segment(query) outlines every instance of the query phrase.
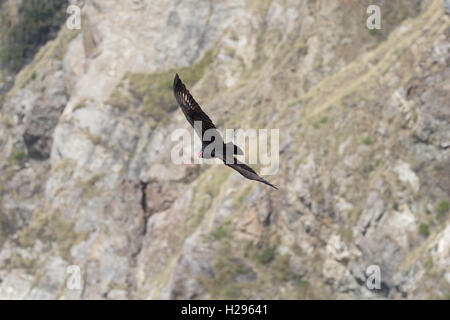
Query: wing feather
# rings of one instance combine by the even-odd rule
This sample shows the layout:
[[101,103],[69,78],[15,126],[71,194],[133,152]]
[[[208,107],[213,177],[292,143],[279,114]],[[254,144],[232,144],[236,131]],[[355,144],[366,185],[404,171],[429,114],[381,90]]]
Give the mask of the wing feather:
[[224,161],[225,164],[238,172],[243,176],[248,179],[258,181],[270,186],[278,190],[278,188],[270,183],[266,180],[259,176],[252,168],[245,164],[239,161],[235,158],[235,163],[229,164]]
[[216,127],[212,121],[195,100],[185,86],[177,74],[176,75],[174,80],[173,89],[175,98],[180,107],[189,123],[194,127],[194,121],[201,121],[202,125],[202,129],[201,133],[197,132],[201,139],[204,133],[209,129],[216,129]]

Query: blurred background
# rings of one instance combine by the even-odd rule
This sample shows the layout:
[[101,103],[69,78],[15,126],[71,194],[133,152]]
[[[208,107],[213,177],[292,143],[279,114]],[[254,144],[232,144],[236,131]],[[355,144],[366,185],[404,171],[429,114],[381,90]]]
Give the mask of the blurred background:
[[[51,0],[0,0],[0,299],[450,299],[450,43],[449,0],[341,0],[180,0],[97,0],[75,1]],[[280,171],[267,179],[280,187],[280,192],[246,179],[225,166],[172,164],[170,132],[178,128],[190,128],[172,96],[171,85],[176,71],[219,128],[280,128]],[[367,28],[368,6],[374,4],[380,6],[381,30]],[[379,267],[381,279],[378,290],[367,287],[369,266]],[[70,4],[80,7],[80,15],[65,12]],[[81,287],[67,285],[75,275],[81,278]],[[74,29],[66,20],[79,18],[81,26]],[[71,274],[69,266],[78,268],[79,274]]]

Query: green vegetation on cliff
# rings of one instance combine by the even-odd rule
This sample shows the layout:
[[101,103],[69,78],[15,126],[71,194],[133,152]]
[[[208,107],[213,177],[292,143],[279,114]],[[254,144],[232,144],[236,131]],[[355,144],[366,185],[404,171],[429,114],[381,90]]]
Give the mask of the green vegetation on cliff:
[[21,3],[18,12],[18,21],[12,24],[6,32],[6,43],[0,50],[0,65],[1,65],[13,72],[17,72],[26,64],[31,61],[38,49],[48,41],[55,38],[59,29],[66,17],[65,10],[67,4],[67,0],[28,0]]

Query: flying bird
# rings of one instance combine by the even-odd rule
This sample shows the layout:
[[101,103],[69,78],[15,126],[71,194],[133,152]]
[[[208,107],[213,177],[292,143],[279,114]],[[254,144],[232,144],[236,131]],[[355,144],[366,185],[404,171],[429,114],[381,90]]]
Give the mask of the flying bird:
[[[208,116],[194,99],[177,74],[174,79],[173,88],[175,99],[183,112],[187,120],[193,127],[202,142],[202,151],[198,153],[199,158],[217,158],[223,161],[225,165],[230,167],[238,172],[247,179],[258,181],[263,183],[276,189],[279,189],[261,177],[251,168],[244,163],[237,160],[234,156],[236,154],[243,155],[242,150],[231,142],[225,144],[222,137],[214,124]],[[207,141],[206,136],[211,136],[211,140]],[[196,125],[200,122],[201,126]]]

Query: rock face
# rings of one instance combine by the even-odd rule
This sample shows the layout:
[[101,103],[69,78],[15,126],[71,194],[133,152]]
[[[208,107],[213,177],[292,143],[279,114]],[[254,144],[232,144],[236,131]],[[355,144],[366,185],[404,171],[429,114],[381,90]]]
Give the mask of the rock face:
[[[33,61],[17,74],[13,86],[0,94],[0,298],[53,299],[224,299],[308,299],[312,298],[375,299],[449,298],[450,292],[450,63],[450,18],[441,0],[415,1],[380,1],[383,29],[376,32],[365,29],[367,1],[226,1],[121,1],[82,1],[82,28],[78,31],[62,26],[58,36],[40,49]],[[269,180],[282,188],[277,192],[245,179],[228,168],[216,165],[177,165],[171,161],[172,133],[177,128],[191,129],[173,101],[170,87],[175,71],[185,80],[194,96],[220,128],[280,128],[280,168]],[[380,267],[381,286],[372,290],[368,287],[370,265]],[[79,267],[81,287],[68,286],[74,275],[67,272],[70,265]],[[15,1],[9,0],[0,5],[12,5]]]
[[447,14],[450,14],[450,1],[448,0],[444,0],[444,9]]

